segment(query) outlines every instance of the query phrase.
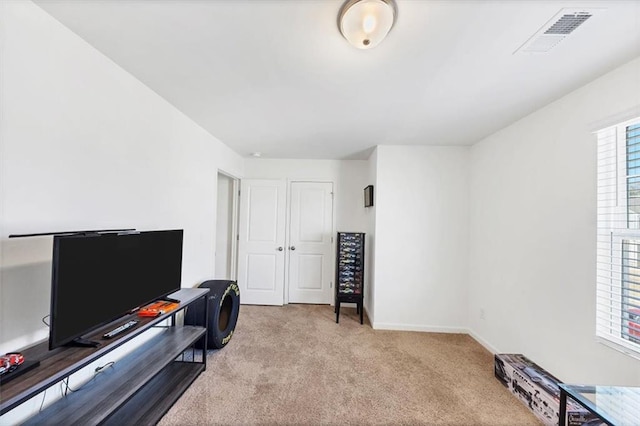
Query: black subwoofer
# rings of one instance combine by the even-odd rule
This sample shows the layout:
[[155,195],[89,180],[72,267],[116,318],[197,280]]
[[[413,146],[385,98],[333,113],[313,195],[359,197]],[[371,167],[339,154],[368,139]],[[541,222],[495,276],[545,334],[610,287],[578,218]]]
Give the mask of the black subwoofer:
[[[206,303],[208,304],[208,322],[207,349],[221,349],[229,342],[234,332],[238,317],[240,304],[240,292],[236,281],[226,280],[208,280],[197,286],[200,288],[209,288],[210,290]],[[184,321],[186,325],[193,325],[202,326],[203,308],[202,303],[194,303],[187,310]],[[202,343],[199,344],[201,349]]]

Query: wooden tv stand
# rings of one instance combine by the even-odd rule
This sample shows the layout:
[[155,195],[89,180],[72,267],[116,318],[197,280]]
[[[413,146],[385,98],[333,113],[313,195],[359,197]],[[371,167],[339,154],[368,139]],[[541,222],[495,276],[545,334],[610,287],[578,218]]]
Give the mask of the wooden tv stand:
[[[104,371],[97,380],[75,392],[70,392],[24,422],[23,424],[81,424],[85,425],[102,424],[156,424],[159,420],[206,367],[206,349],[199,350],[201,357],[196,357],[196,349],[187,353],[193,355],[193,359],[187,362],[184,355],[186,350],[202,339],[202,348],[206,348],[206,326],[176,326],[175,314],[200,299],[204,307],[204,324],[208,324],[206,299],[209,289],[189,288],[175,292],[169,297],[180,300],[180,307],[175,311],[153,318],[141,318],[134,314],[128,315],[85,336],[89,340],[100,341],[100,346],[96,348],[63,347],[48,351],[48,342],[42,342],[24,350],[25,359],[39,359],[40,365],[0,387],[0,416],[141,334],[155,329],[158,333],[149,333],[150,338],[117,361],[113,367]],[[136,326],[108,340],[101,339],[103,334],[134,318],[140,320]],[[169,319],[170,325],[159,324]]]

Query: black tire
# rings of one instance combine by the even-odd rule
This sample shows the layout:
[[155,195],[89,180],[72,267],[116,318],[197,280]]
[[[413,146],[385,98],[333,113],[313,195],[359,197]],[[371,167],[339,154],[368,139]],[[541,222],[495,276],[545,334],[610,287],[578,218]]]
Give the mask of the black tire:
[[[233,335],[238,318],[240,303],[240,293],[238,285],[235,281],[223,280],[208,280],[197,286],[200,288],[209,288],[210,290],[207,300],[208,308],[208,322],[207,345],[207,349],[220,349],[227,345]],[[202,326],[203,310],[201,303],[187,309],[185,316],[185,324]],[[202,343],[199,341],[196,347],[202,348]]]

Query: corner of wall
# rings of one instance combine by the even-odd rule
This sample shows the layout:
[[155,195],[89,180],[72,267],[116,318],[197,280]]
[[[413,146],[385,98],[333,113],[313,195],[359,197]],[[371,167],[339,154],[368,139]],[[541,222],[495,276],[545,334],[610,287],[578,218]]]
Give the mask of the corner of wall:
[[472,329],[468,328],[467,330],[467,334],[471,337],[491,353],[493,354],[502,353],[498,349],[483,338],[476,332]]

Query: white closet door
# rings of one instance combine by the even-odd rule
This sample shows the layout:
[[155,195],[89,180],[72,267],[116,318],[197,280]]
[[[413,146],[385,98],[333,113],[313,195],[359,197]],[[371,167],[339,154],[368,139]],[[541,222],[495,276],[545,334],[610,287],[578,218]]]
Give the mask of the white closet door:
[[332,218],[333,214],[333,184],[325,182],[291,182],[289,239],[288,252],[289,260],[288,303],[302,303],[325,304],[331,302],[331,287],[333,264],[332,234],[333,230]]
[[241,293],[241,303],[246,304],[275,305],[283,305],[284,299],[284,279],[285,241],[286,193],[286,184],[284,180],[241,180],[241,199],[239,227],[238,270],[238,283]]

